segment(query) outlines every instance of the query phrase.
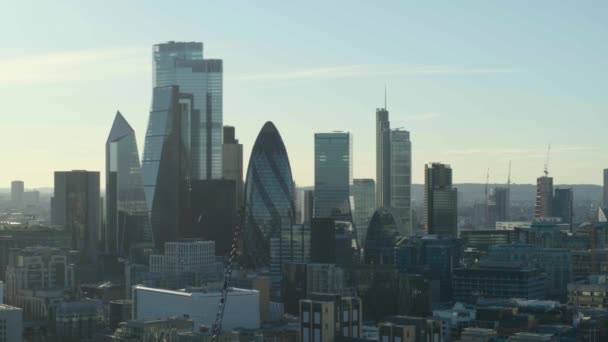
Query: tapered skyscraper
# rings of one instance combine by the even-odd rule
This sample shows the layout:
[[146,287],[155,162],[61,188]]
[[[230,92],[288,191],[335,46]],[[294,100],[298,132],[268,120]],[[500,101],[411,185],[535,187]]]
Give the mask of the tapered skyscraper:
[[315,181],[314,198],[314,212],[313,214],[315,218],[332,218],[338,220],[343,220],[352,222],[350,192],[353,181],[352,172],[352,135],[348,132],[334,132],[330,133],[315,133],[315,161],[314,168],[315,172],[314,177]]
[[144,153],[142,161],[143,181],[145,197],[156,247],[163,250],[166,241],[173,241],[181,237],[187,237],[191,236],[189,201],[190,175],[190,162],[191,120],[190,122],[193,95],[181,93],[179,87],[175,86],[155,87],[153,94],[153,101],[146,133]]
[[425,164],[424,212],[425,228],[428,234],[447,235],[457,237],[457,189],[452,187],[452,168],[448,165],[439,163]]
[[135,134],[132,128],[119,111],[117,112],[106,143],[106,225],[105,236],[102,236],[107,251],[116,255],[127,257],[131,248],[138,244],[153,242],[149,221],[148,211],[145,199],[141,169]]
[[154,66],[153,83],[155,87],[176,85],[180,87],[180,92],[192,94],[192,114],[189,119],[191,123],[190,141],[188,143],[191,155],[190,172],[193,179],[222,179],[223,169],[222,165],[223,129],[223,102],[222,98],[223,90],[223,72],[222,59],[203,59],[203,44],[199,42],[168,42],[154,46]]

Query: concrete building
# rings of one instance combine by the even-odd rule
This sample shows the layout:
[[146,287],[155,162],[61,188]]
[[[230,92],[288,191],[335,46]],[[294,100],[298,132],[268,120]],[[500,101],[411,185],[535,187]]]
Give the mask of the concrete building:
[[[135,285],[132,290],[133,306],[133,319],[145,321],[163,318],[188,316],[192,318],[195,327],[200,327],[201,325],[210,326],[214,323],[220,299],[220,292],[200,289],[189,289],[174,291]],[[223,322],[223,329],[230,330],[238,327],[248,329],[256,329],[260,327],[259,291],[235,288],[229,288]]]
[[409,342],[426,341],[443,342],[444,340],[442,332],[442,324],[440,320],[429,318],[402,316],[393,316],[388,318],[379,324],[379,341],[396,342]]
[[231,126],[224,126],[223,131],[223,178],[225,179],[234,180],[236,187],[235,191],[236,193],[236,208],[241,208],[243,205],[243,193],[244,189],[243,172],[243,146],[235,136],[235,127]]
[[608,309],[608,285],[607,276],[603,275],[594,275],[588,277],[587,280],[569,284],[568,287],[568,303],[577,309],[589,309],[593,308]]
[[161,319],[139,320],[133,320],[120,323],[119,327],[114,334],[113,341],[118,342],[147,341],[155,341],[178,342],[178,334],[193,331],[193,319],[181,317],[170,317],[172,318]]
[[3,304],[0,304],[0,342],[19,342],[23,340],[22,336],[23,332],[23,312],[21,308],[11,306]]
[[537,179],[536,197],[535,204],[535,218],[548,217],[552,217],[553,193],[553,177],[543,176],[538,178]]
[[465,329],[462,333],[460,341],[463,342],[492,342],[498,336],[496,330],[492,329],[470,327]]
[[455,341],[460,337],[463,330],[474,325],[476,317],[475,313],[476,313],[474,306],[466,306],[462,303],[456,302],[452,308],[446,309],[441,309],[433,310],[433,317],[442,321],[442,325],[444,329],[449,331],[450,338]]
[[11,182],[11,200],[12,204],[18,208],[22,206],[23,202],[24,188],[24,182],[19,180],[16,180]]
[[357,338],[361,336],[362,332],[362,307],[361,300],[356,297],[344,297],[332,294],[324,294],[317,293],[309,295],[307,299],[300,300],[300,342],[335,342],[337,337],[348,337]]
[[215,253],[215,244],[213,241],[191,240],[182,240],[184,241],[166,242],[163,255],[150,255],[150,272],[155,273],[162,273],[174,276],[180,278],[180,286],[198,286],[207,278],[213,278],[213,274],[216,268]]

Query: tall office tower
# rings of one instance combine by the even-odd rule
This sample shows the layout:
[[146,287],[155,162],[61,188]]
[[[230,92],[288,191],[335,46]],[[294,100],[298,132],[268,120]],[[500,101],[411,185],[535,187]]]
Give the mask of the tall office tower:
[[352,174],[352,135],[348,132],[334,132],[330,133],[315,133],[315,187],[314,212],[313,214],[315,218],[330,218],[352,222],[350,192],[353,181]]
[[604,208],[608,208],[608,168],[603,170],[603,206]]
[[376,111],[376,207],[389,206],[391,197],[390,186],[390,131],[389,112],[384,108],[378,108]]
[[[283,260],[270,260],[270,245],[272,237],[280,239],[285,231],[290,232],[295,222],[294,193],[295,189],[288,155],[280,135],[273,122],[266,122],[262,128],[253,146],[247,172],[245,188],[245,211],[246,219],[243,242],[244,253],[250,265],[256,267],[267,266],[272,262],[279,265],[283,264]],[[273,286],[280,285],[280,280],[275,277],[273,281]]]
[[222,60],[216,59],[203,59],[203,44],[199,42],[168,42],[154,46],[154,67],[153,82],[155,87],[177,85],[183,93],[192,94],[193,113],[189,119],[191,123],[191,138],[189,142],[191,153],[191,179],[222,179],[223,167],[222,139],[223,91],[223,71]]
[[546,176],[542,176],[537,179],[536,197],[535,208],[535,218],[546,217],[552,217],[553,191],[553,178]]
[[573,226],[573,192],[572,188],[556,188],[553,199],[552,216],[561,218],[562,222],[570,225],[571,230]]
[[143,182],[146,204],[149,211],[150,221],[156,247],[161,251],[166,243],[188,235],[191,221],[189,210],[190,158],[191,124],[192,95],[180,93],[180,88],[176,86],[156,87],[153,93],[152,105],[145,140],[144,154],[142,160]]
[[425,228],[428,234],[446,235],[457,236],[457,189],[452,187],[452,168],[448,165],[439,163],[425,164],[424,214]]
[[372,179],[354,179],[353,181],[352,192],[354,204],[353,218],[357,235],[360,247],[364,245],[370,220],[375,210],[376,201],[375,190],[375,181]]
[[303,224],[310,225],[311,221],[313,217],[314,205],[314,190],[304,190],[303,196],[302,221]]
[[11,182],[11,198],[12,204],[19,207],[23,204],[24,185],[23,181],[16,180]]
[[496,221],[500,222],[509,221],[510,217],[510,191],[508,188],[500,187],[496,187],[493,191],[493,197],[495,205],[495,217]]
[[153,239],[150,226],[143,186],[143,182],[135,132],[119,111],[117,112],[110,132],[106,142],[106,225],[105,236],[101,237],[105,244],[106,251],[122,257],[128,257],[132,246],[143,243],[152,243]]
[[97,263],[100,230],[100,172],[94,172],[78,170],[73,171],[59,172],[54,172],[54,187],[53,216],[55,225],[63,226],[71,235],[72,239],[71,248],[80,252],[84,260],[89,263]]
[[243,145],[238,143],[240,142],[235,137],[235,127],[231,126],[224,126],[223,145],[223,179],[234,180],[236,185],[236,207],[239,208],[243,205],[242,200],[243,202]]
[[403,228],[402,235],[407,236],[413,235],[411,217],[411,149],[410,132],[403,130],[395,129],[390,131],[390,206],[396,209],[402,221],[401,227]]

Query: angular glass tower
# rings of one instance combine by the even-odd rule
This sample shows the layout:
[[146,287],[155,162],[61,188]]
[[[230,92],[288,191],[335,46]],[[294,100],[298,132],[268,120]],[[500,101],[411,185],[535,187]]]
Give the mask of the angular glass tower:
[[223,131],[222,121],[223,117],[222,101],[223,71],[222,59],[203,59],[203,44],[199,42],[168,42],[155,45],[153,56],[154,67],[153,82],[155,87],[175,85],[180,87],[180,92],[192,94],[193,108],[191,120],[191,159],[190,172],[194,180],[209,179],[221,179],[223,171],[222,163]]
[[193,99],[192,95],[180,93],[180,88],[176,86],[156,87],[153,93],[153,101],[146,134],[144,152],[142,160],[143,182],[146,204],[149,211],[150,221],[156,247],[162,250],[166,241],[172,241],[190,234],[189,188],[190,180],[190,134],[191,130],[190,121]]
[[143,187],[143,182],[135,132],[120,112],[117,112],[110,132],[106,142],[106,230],[103,238],[106,251],[122,257],[127,257],[131,248],[137,244],[153,242]]
[[352,135],[348,132],[334,132],[330,133],[315,133],[315,161],[314,218],[330,218],[352,222],[350,191],[353,183],[352,172]]
[[[281,239],[286,231],[292,231],[295,221],[294,194],[295,190],[288,155],[280,135],[272,122],[266,122],[262,128],[253,146],[246,176],[245,193],[245,205],[246,223],[244,235],[244,250],[248,263],[255,267],[268,266],[271,262],[270,257],[271,239]],[[274,248],[290,248],[282,243]],[[283,253],[276,253],[276,255],[283,255]],[[281,260],[277,261],[280,267]]]

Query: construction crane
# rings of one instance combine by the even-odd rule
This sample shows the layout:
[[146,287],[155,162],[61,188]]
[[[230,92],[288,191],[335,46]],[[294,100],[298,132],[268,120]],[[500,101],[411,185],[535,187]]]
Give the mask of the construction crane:
[[545,164],[544,167],[544,172],[545,176],[548,176],[549,172],[548,170],[550,158],[551,144],[549,144],[548,147]]

